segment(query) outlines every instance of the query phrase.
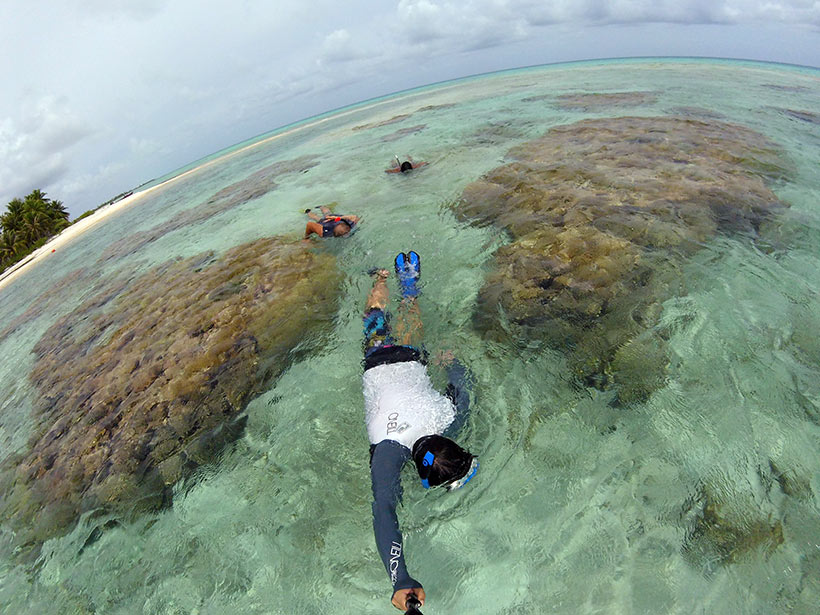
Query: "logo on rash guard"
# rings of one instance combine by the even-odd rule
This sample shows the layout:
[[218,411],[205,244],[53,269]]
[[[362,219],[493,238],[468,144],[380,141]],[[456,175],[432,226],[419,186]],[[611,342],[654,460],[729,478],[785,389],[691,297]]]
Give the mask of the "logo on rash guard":
[[387,436],[393,432],[402,433],[408,429],[410,425],[404,421],[400,426],[398,423],[399,413],[395,412],[388,415],[387,430],[386,429]]
[[395,584],[397,580],[397,575],[399,563],[402,553],[402,544],[393,541],[391,546],[390,553],[389,569],[390,569],[391,582]]
[[398,425],[397,420],[398,422],[399,415],[397,412],[393,412],[388,415],[387,430],[387,434],[389,434],[397,429]]

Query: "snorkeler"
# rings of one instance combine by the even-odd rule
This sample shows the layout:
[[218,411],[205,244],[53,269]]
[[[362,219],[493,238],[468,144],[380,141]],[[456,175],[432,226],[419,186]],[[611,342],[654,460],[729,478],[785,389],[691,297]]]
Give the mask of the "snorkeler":
[[398,156],[394,156],[391,168],[385,170],[386,173],[405,173],[426,165],[429,163],[423,161],[421,162],[414,162],[410,156],[408,156],[406,161],[401,162]]
[[469,371],[448,353],[441,357],[450,381],[444,396],[434,389],[426,370],[426,355],[421,348],[422,325],[417,301],[421,259],[414,251],[396,255],[395,265],[402,296],[395,331],[391,329],[386,309],[389,297],[386,280],[390,273],[384,269],[373,271],[374,283],[367,300],[364,318],[364,361],[363,388],[367,429],[370,442],[371,476],[374,501],[372,507],[375,538],[379,553],[393,586],[392,605],[401,610],[411,607],[415,596],[422,605],[426,595],[421,584],[410,576],[406,569],[403,543],[395,508],[402,495],[400,476],[403,465],[412,458],[425,489],[440,486],[452,491],[463,486],[477,473],[478,463],[476,457],[445,436],[456,433],[466,420],[469,403]]
[[359,222],[359,217],[354,215],[335,216],[327,206],[319,206],[322,216],[317,215],[309,208],[304,211],[311,220],[306,225],[304,238],[307,239],[312,234],[316,234],[320,237],[324,238],[329,237],[340,237],[348,235]]

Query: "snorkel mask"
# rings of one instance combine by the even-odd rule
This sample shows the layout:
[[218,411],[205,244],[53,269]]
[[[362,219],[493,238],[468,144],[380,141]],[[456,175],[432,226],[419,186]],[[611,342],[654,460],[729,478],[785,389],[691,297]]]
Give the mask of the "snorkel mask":
[[[478,459],[473,457],[467,472],[461,478],[439,485],[433,485],[445,487],[449,491],[453,491],[462,487],[473,478],[477,472],[479,465]],[[422,466],[428,468],[432,466],[435,459],[433,452],[427,451],[422,459]],[[425,489],[431,488],[428,478],[422,478],[421,481]]]
[[479,465],[478,459],[474,457],[471,462],[470,468],[465,476],[460,479],[444,485],[448,491],[453,491],[461,488],[469,482],[477,472]]

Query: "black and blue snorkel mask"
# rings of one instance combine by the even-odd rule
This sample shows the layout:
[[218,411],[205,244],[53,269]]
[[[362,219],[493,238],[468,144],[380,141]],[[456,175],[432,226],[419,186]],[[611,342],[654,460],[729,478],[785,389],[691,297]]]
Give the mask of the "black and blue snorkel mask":
[[[424,456],[422,460],[422,466],[428,469],[428,476],[429,474],[429,468],[431,468],[435,457],[431,451],[427,451]],[[422,484],[425,489],[429,489],[430,487],[428,478],[422,478],[421,480]]]
[[448,491],[453,491],[461,488],[467,484],[475,475],[479,467],[479,463],[477,458],[473,457],[469,468],[466,474],[461,478],[444,485]]
[[[443,486],[449,491],[453,491],[462,487],[468,483],[476,475],[479,465],[479,463],[476,457],[472,457],[469,468],[466,473],[460,478],[434,486]],[[431,452],[427,450],[422,459],[422,468],[427,470],[428,477],[424,477],[420,480],[425,489],[431,488],[429,481],[429,473],[435,459],[435,455]]]

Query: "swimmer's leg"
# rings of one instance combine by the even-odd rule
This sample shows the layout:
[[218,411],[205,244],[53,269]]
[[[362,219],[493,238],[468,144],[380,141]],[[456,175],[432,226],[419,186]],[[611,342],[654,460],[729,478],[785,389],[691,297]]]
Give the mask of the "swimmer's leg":
[[395,345],[391,332],[389,321],[389,315],[385,310],[389,297],[386,280],[389,275],[387,270],[382,269],[372,271],[374,282],[367,299],[363,321],[363,331],[364,335],[363,350],[366,357],[380,348]]
[[402,300],[397,311],[395,330],[395,336],[398,344],[415,347],[420,350],[422,344],[423,336],[423,328],[420,309],[416,297],[409,297]]
[[385,269],[377,269],[372,274],[373,280],[373,285],[367,299],[365,308],[365,312],[375,309],[385,310],[389,299],[389,292],[386,284],[386,280],[389,275],[389,271]]
[[418,292],[417,283],[420,276],[420,257],[416,252],[411,251],[407,254],[401,253],[396,256],[395,266],[402,292],[403,298],[398,310],[395,331],[398,343],[404,345],[420,348],[423,337],[423,329],[420,311],[417,300]]

